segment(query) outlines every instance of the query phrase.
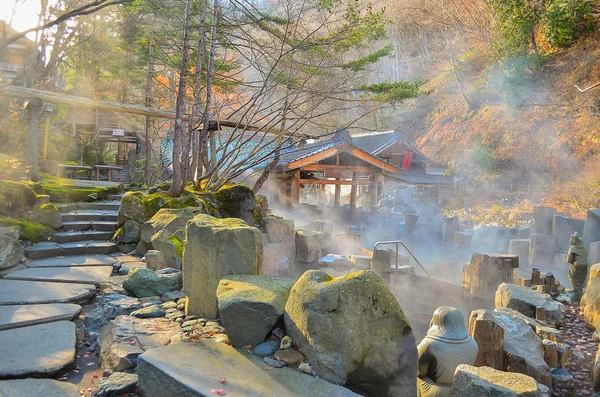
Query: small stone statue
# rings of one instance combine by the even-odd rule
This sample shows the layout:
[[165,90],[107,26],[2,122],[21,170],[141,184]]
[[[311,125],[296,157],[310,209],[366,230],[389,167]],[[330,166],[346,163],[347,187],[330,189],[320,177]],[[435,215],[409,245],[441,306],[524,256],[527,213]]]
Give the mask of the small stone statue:
[[571,264],[569,270],[568,277],[573,287],[573,291],[575,299],[580,299],[583,293],[583,287],[585,286],[588,269],[587,250],[583,244],[582,240],[577,232],[574,232],[570,240],[570,247],[565,261]]
[[456,308],[444,306],[436,309],[433,315],[427,334],[418,346],[419,359],[418,368],[418,389],[420,397],[444,397],[449,396],[455,370],[458,365],[463,364],[473,365],[478,352],[477,342],[471,338],[466,329],[462,313]]

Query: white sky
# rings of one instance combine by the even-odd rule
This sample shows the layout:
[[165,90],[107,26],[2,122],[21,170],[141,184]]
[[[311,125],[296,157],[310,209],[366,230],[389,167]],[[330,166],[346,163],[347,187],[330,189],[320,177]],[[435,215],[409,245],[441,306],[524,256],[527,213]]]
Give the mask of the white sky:
[[[22,31],[36,26],[38,20],[40,9],[40,0],[0,0],[0,19],[7,21],[9,21],[16,3],[15,13],[13,17],[12,26],[16,31]],[[51,4],[55,3],[55,0],[50,0],[49,3]]]

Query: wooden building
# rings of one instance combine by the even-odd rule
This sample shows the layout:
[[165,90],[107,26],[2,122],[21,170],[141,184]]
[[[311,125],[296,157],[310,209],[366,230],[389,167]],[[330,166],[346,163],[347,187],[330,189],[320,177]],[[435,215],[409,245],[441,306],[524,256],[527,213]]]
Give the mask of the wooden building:
[[301,143],[284,151],[269,180],[269,189],[273,194],[275,200],[281,204],[294,205],[300,203],[300,189],[311,185],[324,186],[335,186],[333,205],[337,206],[341,204],[341,186],[350,186],[349,208],[354,211],[357,206],[357,198],[359,188],[368,195],[368,207],[375,212],[382,183],[389,182],[412,185],[429,186],[453,186],[453,178],[443,174],[443,168],[426,157],[403,138],[401,133],[397,131],[367,134],[353,137],[345,130],[327,139],[318,140],[308,144]]

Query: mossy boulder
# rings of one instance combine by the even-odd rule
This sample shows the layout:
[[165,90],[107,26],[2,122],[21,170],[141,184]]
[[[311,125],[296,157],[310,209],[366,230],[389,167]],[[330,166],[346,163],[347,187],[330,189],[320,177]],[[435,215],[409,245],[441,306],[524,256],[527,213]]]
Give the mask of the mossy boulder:
[[148,218],[144,206],[144,194],[140,192],[128,192],[122,197],[118,215],[118,223],[119,227],[123,225],[129,220],[133,220],[142,225]]
[[153,236],[162,230],[166,230],[172,234],[182,231],[181,237],[184,238],[185,234],[185,229],[186,223],[197,215],[206,213],[204,208],[200,207],[185,207],[187,208],[180,209],[162,208],[149,220],[142,225],[142,240],[146,242],[150,242]]
[[260,275],[263,254],[262,235],[259,229],[249,226],[243,220],[234,218],[219,219],[202,214],[196,216],[187,223],[183,255],[184,283],[184,291],[189,298],[186,310],[188,314],[216,318],[218,310],[216,291],[220,280],[225,276],[236,275]]
[[133,268],[128,274],[122,286],[128,294],[140,298],[152,296],[160,296],[168,292],[181,289],[182,277],[181,272],[173,269],[165,269],[155,272],[149,269],[143,268]]
[[150,243],[153,249],[162,252],[165,258],[168,267],[176,269],[181,269],[182,257],[182,247],[183,243],[167,230],[163,229],[152,236]]
[[26,240],[35,243],[45,240],[51,237],[54,231],[46,226],[36,222],[31,221],[27,219],[21,218],[16,219],[0,216],[0,226],[18,226],[20,231],[19,239]]
[[55,205],[51,204],[43,204],[34,209],[34,216],[36,220],[40,223],[53,229],[57,229],[61,228],[63,224],[62,220],[62,216],[60,212]]
[[284,317],[286,330],[305,355],[318,376],[337,384],[341,384],[364,396],[415,397],[417,393],[416,383],[418,354],[413,333],[408,320],[394,296],[381,279],[371,271],[361,271],[337,278],[318,270],[309,270],[303,274],[293,287],[286,305]]
[[18,213],[24,211],[31,210],[36,203],[37,195],[33,189],[25,183],[18,182],[7,180],[0,180],[0,214]]
[[254,211],[256,208],[256,199],[253,191],[248,186],[242,185],[229,185],[220,189],[216,192],[213,195],[222,217],[237,218],[243,219],[249,225],[255,225]]
[[294,283],[292,280],[284,278],[276,278],[252,275],[235,275],[226,277],[220,280],[217,291],[218,307],[222,321],[232,345],[240,347],[248,345],[257,345],[264,342],[269,333],[282,318],[290,291]]
[[140,241],[141,237],[141,226],[136,220],[130,219],[123,224],[114,234],[112,239],[118,244],[136,244]]
[[72,202],[80,202],[102,200],[106,198],[108,194],[114,194],[119,192],[119,187],[84,186],[76,185],[74,181],[70,179],[47,176],[39,183],[44,192],[38,192],[38,194],[48,194],[53,202],[67,203]]

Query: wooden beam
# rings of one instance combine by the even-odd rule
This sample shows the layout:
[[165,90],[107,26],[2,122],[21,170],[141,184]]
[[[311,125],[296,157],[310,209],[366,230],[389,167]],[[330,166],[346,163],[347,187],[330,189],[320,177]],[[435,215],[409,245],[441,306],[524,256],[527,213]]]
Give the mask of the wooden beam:
[[375,156],[373,156],[368,153],[356,148],[352,148],[351,151],[352,154],[359,159],[373,165],[379,169],[391,173],[399,173],[402,171],[395,166],[382,160]]
[[283,171],[287,171],[297,169],[322,160],[330,157],[338,153],[338,148],[336,146],[319,153],[300,159],[288,164],[283,167]]
[[[334,206],[340,206],[341,198],[341,185],[337,183],[335,184],[334,201]],[[343,182],[339,179],[336,179],[335,182]]]
[[[0,87],[0,93],[8,96],[26,99],[30,99],[36,97],[46,102],[57,104],[61,104],[77,108],[86,108],[99,109],[113,112],[168,119],[175,120],[175,112],[172,111],[122,103],[96,100],[84,97],[71,95],[58,92],[45,91],[21,87],[13,85],[9,85],[4,87]],[[226,120],[212,120],[210,121],[225,127],[243,129],[251,131],[258,131],[271,134],[290,136],[301,138],[315,138],[318,136],[302,133],[293,133],[272,128],[225,119]],[[183,115],[183,121],[189,121],[189,115]]]
[[334,180],[312,179],[299,179],[300,184],[326,185],[337,185],[335,186],[345,185],[352,186],[350,185],[367,186],[371,183],[367,180],[359,180],[355,181],[347,180],[340,180],[338,179]]
[[375,167],[363,166],[339,165],[310,164],[300,168],[304,171],[315,172],[324,172],[327,170],[352,170],[353,172],[366,173],[372,173]]

